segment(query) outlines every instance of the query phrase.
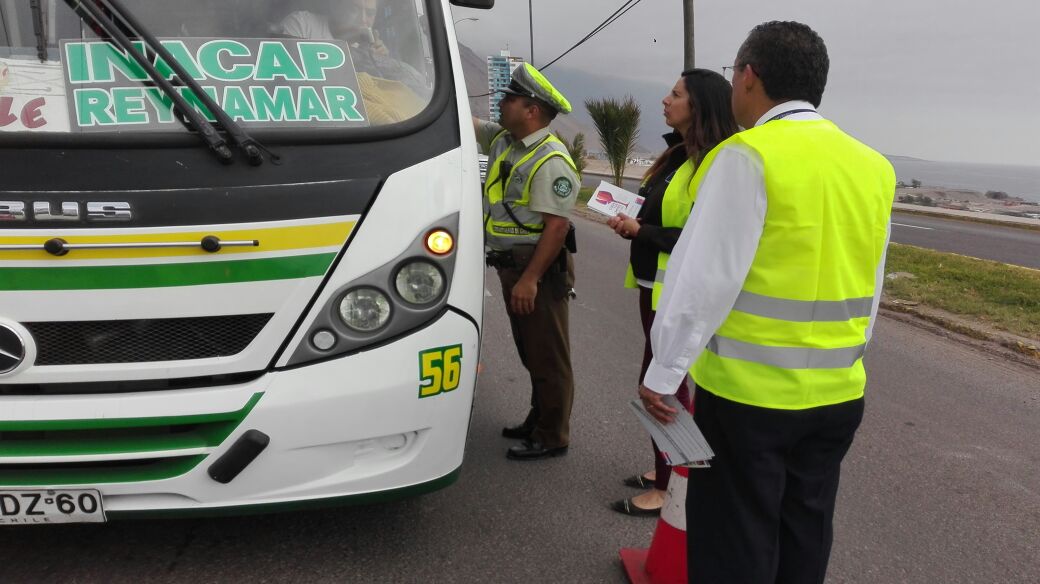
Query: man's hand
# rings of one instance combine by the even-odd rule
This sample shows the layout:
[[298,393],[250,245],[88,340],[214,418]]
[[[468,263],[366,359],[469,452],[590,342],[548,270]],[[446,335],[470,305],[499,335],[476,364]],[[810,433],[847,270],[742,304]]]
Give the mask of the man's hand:
[[668,424],[674,421],[678,410],[664,404],[662,395],[640,384],[639,391],[639,397],[648,413],[663,424]]
[[383,42],[383,41],[376,36],[376,40],[372,44],[372,51],[376,54],[383,56],[389,56],[389,50]]
[[538,292],[539,283],[545,273],[559,257],[569,226],[569,220],[565,217],[544,213],[542,215],[545,226],[535,248],[532,258],[528,263],[518,281],[513,287],[510,294],[510,308],[513,313],[519,315],[531,314],[535,308],[535,298]]
[[510,296],[510,306],[511,310],[514,314],[521,315],[531,314],[534,310],[535,300],[538,290],[538,280],[524,274],[512,288]]

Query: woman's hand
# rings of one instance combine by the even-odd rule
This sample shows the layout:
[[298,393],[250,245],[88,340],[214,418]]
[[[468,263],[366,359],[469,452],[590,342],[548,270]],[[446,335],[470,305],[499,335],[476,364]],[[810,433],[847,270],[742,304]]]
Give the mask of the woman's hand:
[[634,239],[637,235],[640,229],[640,224],[639,220],[628,216],[620,212],[617,216],[608,219],[607,225],[623,238],[630,239]]

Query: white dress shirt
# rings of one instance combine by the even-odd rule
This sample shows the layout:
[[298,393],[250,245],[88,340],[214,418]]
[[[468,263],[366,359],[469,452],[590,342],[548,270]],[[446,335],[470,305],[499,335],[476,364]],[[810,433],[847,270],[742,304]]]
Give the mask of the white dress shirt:
[[[651,333],[653,357],[642,384],[659,394],[673,394],[718,328],[722,325],[734,305],[753,262],[763,230],[767,205],[762,160],[755,151],[736,145],[728,145],[719,151],[701,184],[693,210],[670,257],[663,288]],[[799,121],[823,119],[809,102],[789,101],[776,106],[759,119],[757,126],[791,110],[811,110],[783,116],[785,120]],[[870,341],[882,290],[885,260],[884,252],[876,272],[874,299],[865,340]],[[886,254],[890,233],[889,225],[885,242]]]

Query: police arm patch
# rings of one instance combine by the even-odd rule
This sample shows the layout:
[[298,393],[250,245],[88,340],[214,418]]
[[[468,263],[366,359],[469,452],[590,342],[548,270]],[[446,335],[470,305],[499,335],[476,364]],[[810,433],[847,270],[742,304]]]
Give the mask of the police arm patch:
[[569,196],[573,189],[572,181],[566,177],[558,177],[553,183],[552,188],[554,193],[561,198],[565,198]]

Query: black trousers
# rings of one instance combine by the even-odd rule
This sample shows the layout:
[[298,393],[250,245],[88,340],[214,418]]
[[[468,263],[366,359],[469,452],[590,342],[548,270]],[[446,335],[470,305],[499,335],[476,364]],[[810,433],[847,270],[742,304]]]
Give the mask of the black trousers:
[[804,410],[779,410],[750,406],[727,400],[696,386],[694,418],[715,453],[711,468],[690,470],[686,506],[690,584],[823,584],[832,542],[832,523],[841,462],[850,447],[863,415],[864,399]]

